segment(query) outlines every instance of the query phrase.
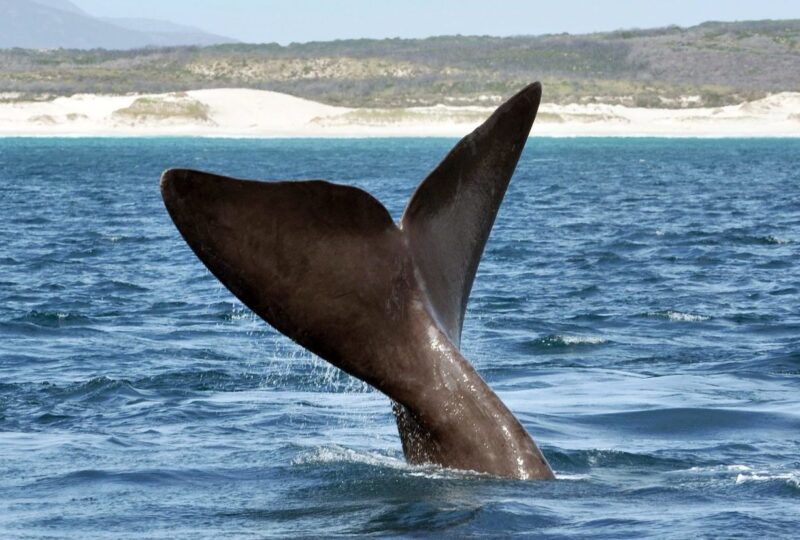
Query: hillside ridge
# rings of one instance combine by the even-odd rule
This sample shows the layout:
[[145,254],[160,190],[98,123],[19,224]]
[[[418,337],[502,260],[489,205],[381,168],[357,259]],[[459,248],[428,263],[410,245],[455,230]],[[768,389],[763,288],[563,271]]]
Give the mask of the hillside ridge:
[[0,100],[84,93],[123,94],[133,92],[169,92],[208,88],[236,87],[277,91],[333,105],[352,107],[401,107],[437,105],[492,105],[532,80],[543,80],[546,100],[553,103],[604,103],[653,108],[715,107],[750,101],[783,91],[800,92],[800,19],[732,22],[708,22],[688,28],[674,26],[578,35],[562,34],[504,37],[478,36],[441,36],[424,39],[365,39],[283,45],[235,43],[205,47],[173,47],[121,51],[0,49]]

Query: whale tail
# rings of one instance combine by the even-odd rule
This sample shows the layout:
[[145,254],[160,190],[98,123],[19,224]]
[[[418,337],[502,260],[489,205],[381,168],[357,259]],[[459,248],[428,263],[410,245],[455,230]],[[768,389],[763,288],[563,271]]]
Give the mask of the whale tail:
[[533,83],[513,96],[479,127],[461,140],[419,186],[410,200],[401,219],[401,227],[405,231],[430,297],[430,302],[438,320],[453,343],[459,346],[464,315],[475,274],[494,221],[535,119],[541,97],[541,83]]
[[365,331],[375,340],[388,340],[392,325],[403,318],[407,300],[403,282],[407,277],[410,260],[403,248],[400,233],[387,211],[378,201],[362,190],[321,181],[283,182],[259,182],[233,179],[196,171],[170,170],[162,176],[162,194],[171,217],[190,247],[216,277],[247,306],[278,330],[309,350],[368,383],[378,386],[379,365],[366,365],[357,353],[361,344],[351,337]]
[[[472,458],[460,461],[450,458],[449,434],[430,400],[431,380],[441,380],[446,369],[437,354],[458,357],[458,368],[467,377],[478,377],[458,352],[464,315],[475,272],[501,202],[536,115],[542,90],[537,82],[520,91],[497,110],[484,124],[460,141],[420,185],[412,197],[398,227],[383,206],[365,191],[320,180],[260,182],[234,179],[197,171],[176,169],[165,171],[161,181],[162,196],[171,218],[191,248],[216,277],[247,306],[282,333],[329,362],[382,391],[393,400],[404,451],[411,461],[430,461],[496,472]],[[431,341],[440,345],[432,354]]]

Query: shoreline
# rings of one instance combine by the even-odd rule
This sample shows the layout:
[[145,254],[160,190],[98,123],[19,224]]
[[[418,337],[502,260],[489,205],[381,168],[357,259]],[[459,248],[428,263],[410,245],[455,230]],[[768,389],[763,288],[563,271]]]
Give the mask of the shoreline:
[[[57,98],[51,101],[0,102],[0,138],[41,137],[83,138],[102,137],[122,138],[195,137],[245,139],[312,138],[388,138],[463,137],[494,112],[494,106],[462,106],[442,105],[396,109],[380,109],[336,107],[270,91],[242,89],[214,89],[162,94],[103,95],[85,94]],[[531,134],[535,137],[571,138],[579,137],[668,138],[800,138],[800,92],[784,92],[756,101],[716,108],[650,109],[603,104],[542,104]]]
[[[128,139],[154,140],[158,139],[239,140],[251,141],[258,140],[350,140],[383,139],[435,139],[458,140],[467,135],[469,130],[460,135],[324,135],[237,135],[147,134],[80,134],[70,133],[36,134],[0,134],[0,140],[45,139],[62,139],[66,140],[97,139],[119,140]],[[714,134],[700,135],[644,134],[623,135],[613,134],[607,135],[585,134],[564,135],[531,133],[530,138],[557,140],[578,139],[653,139],[676,140],[791,140],[800,139],[800,134]]]

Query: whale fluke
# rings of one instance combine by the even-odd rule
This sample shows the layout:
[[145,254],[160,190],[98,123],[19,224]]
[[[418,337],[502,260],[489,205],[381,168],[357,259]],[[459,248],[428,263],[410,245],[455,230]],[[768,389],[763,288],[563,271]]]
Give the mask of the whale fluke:
[[509,183],[527,139],[537,112],[541,95],[541,84],[534,83],[521,91],[496,110],[486,122],[461,140],[419,186],[410,200],[401,219],[401,227],[406,233],[438,321],[455,345],[459,347],[464,315],[475,274],[486,242]]
[[[406,318],[410,299],[411,259],[387,210],[369,194],[359,189],[323,181],[261,182],[234,179],[191,170],[170,170],[162,176],[162,194],[172,218],[189,245],[215,276],[246,305],[278,330],[321,357],[390,395],[394,392],[395,377],[384,373],[383,348],[394,341],[395,328]],[[368,346],[370,355],[363,355],[362,348]]]
[[384,207],[365,191],[320,180],[263,182],[235,179],[181,168],[164,172],[160,186],[167,210],[190,247],[217,278],[247,306],[282,333],[329,362],[380,390],[392,399],[404,452],[410,463],[427,462],[514,478],[554,478],[551,469],[527,432],[459,352],[462,322],[474,276],[486,241],[538,109],[542,88],[537,82],[525,88],[500,107],[482,126],[460,141],[415,191],[397,227]]

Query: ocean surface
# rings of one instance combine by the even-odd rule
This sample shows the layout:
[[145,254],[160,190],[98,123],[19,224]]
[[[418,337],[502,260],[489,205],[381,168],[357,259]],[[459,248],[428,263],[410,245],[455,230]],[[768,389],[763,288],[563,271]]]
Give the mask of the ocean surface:
[[513,481],[404,463],[388,399],[303,351],[244,308],[209,273],[178,235],[161,202],[157,180],[166,167],[192,167],[249,178],[321,178],[362,187],[380,199],[397,219],[415,186],[455,143],[446,139],[289,140],[147,139],[0,139],[0,538],[230,538],[376,536],[591,538],[797,538],[800,533],[800,140],[544,139],[533,137],[523,155],[488,244],[470,300],[461,348],[537,441],[560,479],[548,482]]

